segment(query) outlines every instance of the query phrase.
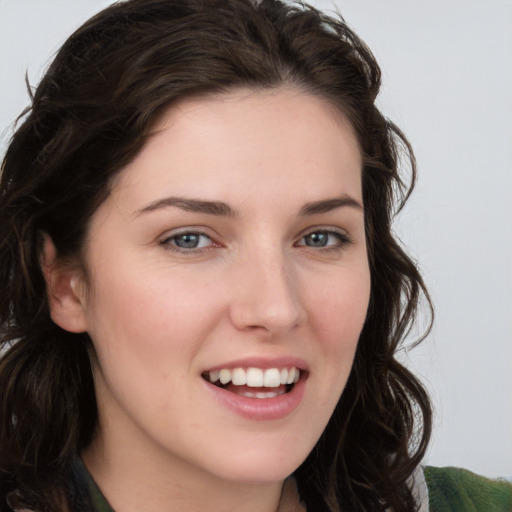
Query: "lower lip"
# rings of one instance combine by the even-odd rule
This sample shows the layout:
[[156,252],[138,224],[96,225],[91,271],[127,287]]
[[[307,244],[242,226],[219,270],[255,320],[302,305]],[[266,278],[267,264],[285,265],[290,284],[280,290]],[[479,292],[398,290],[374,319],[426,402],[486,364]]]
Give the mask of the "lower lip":
[[241,416],[248,419],[261,421],[268,420],[275,420],[284,418],[297,409],[303,397],[306,381],[305,375],[293,386],[290,391],[272,398],[251,398],[237,394],[214,385],[204,380],[205,384],[216,400],[229,409]]

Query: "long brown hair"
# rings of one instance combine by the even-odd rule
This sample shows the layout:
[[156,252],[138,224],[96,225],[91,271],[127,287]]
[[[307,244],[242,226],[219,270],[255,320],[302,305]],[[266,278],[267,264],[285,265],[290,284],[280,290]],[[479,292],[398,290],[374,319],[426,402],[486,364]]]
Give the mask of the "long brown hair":
[[[41,232],[49,233],[62,260],[80,262],[82,247],[91,215],[108,194],[114,177],[140,150],[161,110],[186,97],[224,92],[236,87],[269,88],[288,85],[325,98],[348,117],[357,135],[363,155],[363,195],[372,284],[370,305],[347,386],[321,439],[295,474],[301,495],[311,511],[376,510],[412,511],[416,507],[407,481],[425,452],[431,429],[431,408],[423,386],[394,356],[411,327],[421,295],[429,299],[419,272],[392,235],[391,220],[411,192],[415,176],[415,161],[405,137],[374,106],[380,85],[380,69],[368,48],[344,23],[305,5],[287,5],[276,0],[126,0],[109,7],[84,24],[64,44],[34,93],[31,106],[25,111],[3,159],[0,192],[0,350],[0,511],[9,510],[6,495],[22,496],[25,504],[39,510],[60,510],[64,499],[71,511],[86,506],[73,492],[70,477],[73,459],[91,442],[96,424],[97,412],[88,352],[92,348],[87,334],[72,334],[57,327],[50,318],[45,283],[40,269]],[[409,170],[408,185],[398,172],[402,162]]]

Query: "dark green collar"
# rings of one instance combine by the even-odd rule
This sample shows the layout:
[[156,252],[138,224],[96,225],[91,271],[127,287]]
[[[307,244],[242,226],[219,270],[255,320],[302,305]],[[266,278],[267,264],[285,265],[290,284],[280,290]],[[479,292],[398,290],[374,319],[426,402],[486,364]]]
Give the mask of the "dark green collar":
[[76,472],[79,476],[81,482],[86,486],[91,503],[93,507],[93,512],[114,512],[112,508],[104,497],[96,483],[85,466],[82,460],[78,458],[75,464],[75,468]]

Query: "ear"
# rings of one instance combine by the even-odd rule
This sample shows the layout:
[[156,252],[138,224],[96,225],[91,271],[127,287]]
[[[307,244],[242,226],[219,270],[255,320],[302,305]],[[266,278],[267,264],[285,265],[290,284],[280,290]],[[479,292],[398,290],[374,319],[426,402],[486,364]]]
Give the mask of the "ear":
[[41,266],[46,283],[51,319],[62,328],[70,332],[77,333],[86,332],[87,326],[85,311],[85,287],[79,271],[58,260],[56,248],[50,236],[45,233],[43,237],[43,248],[41,256]]

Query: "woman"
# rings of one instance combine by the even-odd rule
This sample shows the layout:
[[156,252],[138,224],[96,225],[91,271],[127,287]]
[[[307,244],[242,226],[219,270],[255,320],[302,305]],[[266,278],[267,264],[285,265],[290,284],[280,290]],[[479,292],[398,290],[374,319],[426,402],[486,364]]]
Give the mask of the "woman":
[[[381,73],[369,50],[344,24],[307,7],[288,7],[278,2],[132,0],[111,6],[78,29],[63,46],[35,93],[31,107],[5,153],[1,185],[1,314],[3,354],[0,366],[2,395],[0,510],[228,510],[415,510],[426,506],[422,472],[418,468],[430,437],[431,411],[423,386],[393,356],[410,327],[420,295],[426,293],[417,269],[390,234],[391,217],[410,193],[397,171],[400,151],[409,158],[414,179],[414,161],[405,137],[374,107]],[[426,473],[432,483],[440,474]]]

